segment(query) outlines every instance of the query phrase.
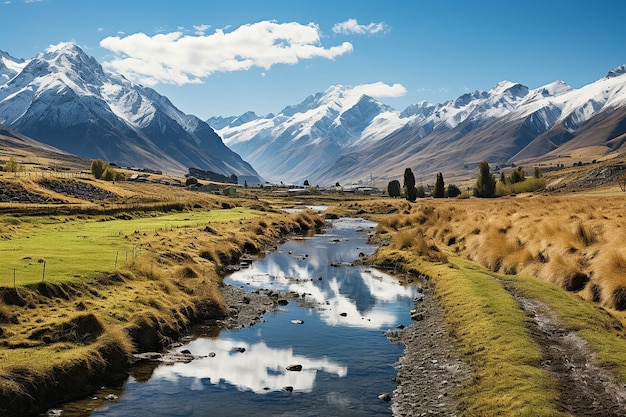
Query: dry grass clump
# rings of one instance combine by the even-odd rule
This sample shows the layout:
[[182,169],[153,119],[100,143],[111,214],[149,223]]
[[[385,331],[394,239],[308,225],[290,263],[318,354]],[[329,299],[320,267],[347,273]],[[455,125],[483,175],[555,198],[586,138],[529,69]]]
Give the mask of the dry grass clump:
[[595,267],[594,269],[593,284],[599,287],[598,291],[602,292],[600,298],[605,306],[619,310],[626,310],[626,253],[623,248],[612,248],[601,254],[594,261]]
[[569,291],[577,292],[590,300],[601,302],[606,307],[626,311],[626,274],[623,269],[624,254],[617,249],[626,247],[626,231],[623,220],[623,195],[604,195],[601,199],[593,195],[576,194],[568,196],[525,196],[490,199],[421,200],[407,207],[405,201],[385,200],[396,209],[392,214],[371,216],[379,222],[376,231],[383,237],[397,239],[397,245],[408,250],[416,244],[414,235],[420,235],[447,251],[466,257],[495,272],[531,275],[551,282]]

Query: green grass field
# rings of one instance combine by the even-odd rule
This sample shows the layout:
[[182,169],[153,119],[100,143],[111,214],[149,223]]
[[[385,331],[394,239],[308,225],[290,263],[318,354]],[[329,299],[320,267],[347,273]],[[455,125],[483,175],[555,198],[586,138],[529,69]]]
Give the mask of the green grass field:
[[44,281],[56,282],[89,277],[101,272],[110,271],[123,266],[143,249],[135,246],[127,237],[137,232],[146,234],[179,228],[200,227],[212,222],[224,222],[248,219],[257,216],[261,213],[245,208],[236,208],[225,210],[199,211],[157,215],[126,220],[99,217],[85,218],[67,218],[60,216],[46,217],[0,218],[0,286],[7,286],[23,285]]

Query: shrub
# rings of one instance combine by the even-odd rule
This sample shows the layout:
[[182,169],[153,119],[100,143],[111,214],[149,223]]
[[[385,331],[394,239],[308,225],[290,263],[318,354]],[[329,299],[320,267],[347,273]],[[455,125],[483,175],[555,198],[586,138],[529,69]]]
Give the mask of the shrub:
[[525,173],[522,167],[518,167],[511,173],[509,183],[514,184],[522,182],[525,180]]
[[453,198],[455,198],[461,195],[461,191],[456,185],[452,184],[450,184],[447,191],[448,197]]
[[425,190],[423,186],[421,185],[416,188],[416,197],[419,198],[425,198]]
[[92,161],[91,166],[91,171],[95,178],[98,179],[102,179],[103,175],[108,167],[109,167],[109,165],[106,161],[99,159],[97,159]]
[[546,180],[542,177],[538,178],[533,177],[525,179],[523,182],[513,183],[508,184],[500,182],[497,183],[496,187],[495,196],[503,196],[507,195],[524,193],[537,191],[537,190],[545,188],[546,184]]
[[390,197],[400,197],[401,195],[401,189],[400,182],[397,180],[393,180],[389,182],[387,187],[387,191]]
[[7,172],[18,172],[22,170],[22,168],[20,164],[18,164],[14,157],[11,157],[7,162],[4,167],[3,170]]

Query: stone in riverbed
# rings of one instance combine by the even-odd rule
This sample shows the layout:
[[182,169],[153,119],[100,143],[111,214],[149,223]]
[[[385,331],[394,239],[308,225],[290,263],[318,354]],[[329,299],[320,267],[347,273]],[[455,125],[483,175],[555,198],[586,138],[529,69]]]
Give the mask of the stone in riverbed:
[[302,370],[302,365],[298,364],[293,364],[295,365],[290,365],[285,368],[289,371],[291,371],[298,372]]
[[379,395],[378,398],[386,402],[390,402],[392,398],[391,394],[387,393],[386,393]]

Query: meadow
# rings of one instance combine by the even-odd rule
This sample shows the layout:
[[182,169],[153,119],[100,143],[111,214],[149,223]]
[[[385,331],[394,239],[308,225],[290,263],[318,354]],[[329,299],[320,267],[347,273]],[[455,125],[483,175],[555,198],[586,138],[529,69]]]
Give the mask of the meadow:
[[0,217],[0,228],[3,238],[0,242],[0,257],[3,261],[0,273],[0,286],[22,285],[40,282],[60,282],[82,278],[90,278],[113,270],[127,268],[132,261],[150,249],[136,237],[156,234],[181,228],[197,227],[208,224],[244,220],[259,216],[262,212],[240,207],[226,210],[193,211],[170,213],[158,213],[154,212],[140,216],[132,217],[127,214],[118,218],[104,215],[88,216],[34,216],[18,217],[8,216]]

